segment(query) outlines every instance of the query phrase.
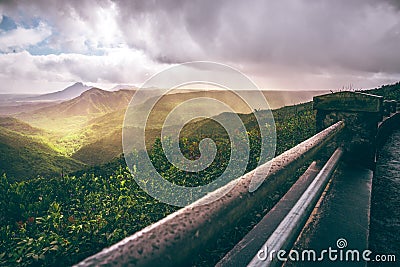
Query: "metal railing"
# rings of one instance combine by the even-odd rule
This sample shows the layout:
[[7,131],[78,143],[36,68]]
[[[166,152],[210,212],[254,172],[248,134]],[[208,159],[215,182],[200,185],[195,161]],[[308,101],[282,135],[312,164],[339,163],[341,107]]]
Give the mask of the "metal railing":
[[[76,266],[125,265],[148,266],[175,266],[189,263],[192,256],[203,248],[210,242],[214,241],[225,231],[235,226],[235,223],[249,212],[262,204],[267,196],[284,184],[288,177],[293,176],[296,171],[315,157],[320,150],[338,136],[342,131],[345,125],[344,121],[340,121],[318,133],[312,137],[239,178],[233,182],[237,184],[225,195],[210,203],[202,204],[203,200],[199,200],[193,204],[183,208],[172,214],[94,255],[80,262]],[[256,191],[250,193],[249,186],[255,175],[260,176],[264,181]],[[219,194],[220,189],[209,194]]]
[[[184,265],[190,263],[192,256],[217,239],[223,232],[236,226],[236,222],[253,210],[262,205],[266,197],[285,183],[288,177],[293,176],[297,170],[316,157],[322,148],[330,147],[334,153],[321,170],[308,177],[309,187],[302,185],[297,199],[293,199],[290,208],[286,207],[286,211],[276,216],[270,211],[271,217],[279,218],[264,244],[277,250],[291,244],[295,238],[314,207],[331,175],[335,169],[344,152],[339,146],[343,140],[342,131],[345,127],[346,120],[342,120],[316,134],[312,137],[239,178],[225,186],[233,187],[229,192],[221,197],[217,195],[225,190],[216,190],[205,197],[132,235],[75,265],[78,266],[119,265],[154,266],[171,266]],[[400,113],[396,113],[396,103],[392,101],[385,101],[383,111],[383,120],[377,124],[375,141],[378,143],[387,136],[394,124],[400,124]],[[253,179],[263,181],[259,188],[252,188]],[[255,258],[249,264],[257,267],[261,263]],[[205,200],[211,197],[218,200],[209,203]],[[224,265],[224,258],[219,265]],[[274,265],[274,261],[267,264]],[[307,176],[307,171],[303,176]]]
[[[383,101],[382,97],[351,92],[340,92],[336,95],[326,95],[314,100],[317,104],[317,128],[338,121],[310,138],[225,186],[232,188],[226,195],[220,196],[222,190],[216,190],[205,197],[132,235],[75,265],[78,266],[121,265],[150,266],[174,266],[190,264],[192,256],[217,239],[224,232],[236,226],[236,222],[264,203],[266,197],[275,191],[286,182],[287,178],[293,176],[299,168],[321,156],[320,153],[323,149],[326,157],[326,150],[335,151],[322,169],[315,169],[315,161],[276,205],[283,208],[279,211],[272,209],[259,224],[263,222],[269,227],[266,238],[261,241],[269,247],[277,250],[291,245],[309,216],[343,154],[354,148],[358,149],[353,143],[353,135],[358,136],[355,143],[364,142],[374,148],[383,140],[395,125],[400,125],[400,113],[396,113],[398,104],[394,101]],[[234,256],[236,247],[256,249],[249,254],[255,255],[260,248],[245,242],[245,238],[219,262],[218,266],[230,265]],[[251,258],[244,263],[255,266],[267,264],[257,260],[255,256],[251,262]],[[252,188],[253,179],[264,181],[258,188]],[[362,123],[371,116],[375,116],[367,124]],[[209,203],[205,199],[210,197],[217,200]],[[274,266],[275,261],[266,263]],[[254,232],[257,226],[246,236]],[[371,149],[372,153],[376,153],[375,149]]]
[[[289,248],[297,237],[311,213],[337,166],[344,151],[340,148],[337,148],[330,158],[318,174],[286,216],[264,244],[263,247],[267,247],[271,251],[278,251]],[[269,261],[261,261],[260,257],[257,253],[248,265],[256,267],[261,266],[273,266],[280,263],[275,260]]]

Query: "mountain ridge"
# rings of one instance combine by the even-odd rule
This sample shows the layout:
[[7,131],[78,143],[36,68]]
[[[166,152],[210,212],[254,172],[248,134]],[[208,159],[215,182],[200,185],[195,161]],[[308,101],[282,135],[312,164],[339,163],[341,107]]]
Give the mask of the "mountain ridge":
[[85,85],[81,82],[77,82],[59,91],[49,93],[37,96],[31,97],[26,98],[25,100],[32,101],[51,101],[68,100],[72,99],[79,96],[79,95],[93,87]]
[[47,107],[37,110],[34,114],[42,113],[46,113],[51,115],[53,110],[56,108],[59,113],[65,116],[75,116],[90,115],[94,113],[108,113],[127,106],[133,94],[133,92],[129,90],[121,90],[113,92],[108,91],[97,88],[92,88],[83,92],[77,97],[63,102],[54,106]]

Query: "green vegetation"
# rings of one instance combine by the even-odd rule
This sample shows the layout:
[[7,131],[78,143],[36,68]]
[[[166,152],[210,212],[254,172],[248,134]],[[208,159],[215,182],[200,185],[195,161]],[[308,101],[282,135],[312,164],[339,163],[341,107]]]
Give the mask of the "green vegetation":
[[[15,119],[9,118],[0,118],[0,147],[0,170],[1,174],[6,173],[13,180],[24,180],[36,177],[39,172],[44,177],[55,176],[59,177],[64,173],[78,170],[84,167],[84,164],[76,160],[66,157],[57,151],[44,141],[45,132],[32,127]],[[14,129],[14,131],[9,129]]]
[[71,157],[86,164],[93,166],[106,163],[112,160],[122,153],[122,130],[121,129],[117,130],[114,130],[100,138],[90,143],[83,146],[77,151]]
[[[46,142],[50,143],[56,150],[62,152],[65,156],[70,157],[80,149],[85,146],[97,141],[114,130],[121,129],[125,110],[134,92],[135,91],[123,90],[115,92],[110,92],[99,89],[93,88],[82,94],[78,97],[64,102],[39,109],[29,113],[22,113],[17,115],[17,118],[35,127],[45,130],[48,134],[46,137]],[[111,158],[118,156],[123,151],[119,150],[117,154],[113,154]],[[88,163],[100,164],[105,162],[101,161],[89,162]]]
[[398,83],[388,85],[384,85],[378,88],[370,90],[365,91],[365,92],[376,95],[383,96],[385,100],[393,100],[400,101],[400,82],[396,82]]
[[278,155],[291,148],[310,137],[316,133],[315,126],[315,114],[312,108],[312,103],[310,102],[300,105],[286,107],[273,111],[274,116],[277,135],[277,139],[276,154]]
[[38,178],[23,182],[10,184],[5,176],[0,178],[0,202],[2,206],[0,217],[0,265],[14,266],[49,265],[66,266],[74,263],[156,221],[177,209],[158,202],[138,188],[130,173],[119,167],[112,176],[100,177],[88,174],[78,177],[50,178],[52,179]]
[[[177,208],[158,202],[144,192],[136,183],[124,165],[123,159],[119,158],[108,164],[88,169],[65,177],[44,178],[40,177],[21,182],[12,183],[4,176],[0,179],[1,195],[0,203],[4,208],[0,217],[1,241],[0,264],[19,266],[36,265],[70,265],[112,244],[175,211]],[[219,150],[216,161],[204,173],[196,175],[179,171],[171,165],[165,163],[165,158],[158,139],[150,152],[150,157],[155,165],[165,178],[177,184],[196,185],[207,183],[221,172],[229,159],[229,147],[218,129],[213,133]],[[314,124],[314,114],[310,104],[293,107],[288,107],[275,111],[275,116],[283,116],[282,120],[277,120],[280,131],[289,131],[287,143],[298,143],[313,134],[312,130],[308,131],[303,130]],[[252,115],[241,115],[249,130],[252,152],[248,170],[254,168],[259,151],[257,151],[259,135]],[[199,135],[182,137],[180,145],[183,152],[188,158],[197,158]],[[203,131],[199,131],[199,125],[191,125],[203,138],[206,134],[210,121],[196,122],[203,125]],[[140,177],[146,180],[146,173],[135,173]],[[285,143],[285,141],[278,138],[278,142]]]
[[[82,117],[73,115],[67,118],[51,118],[56,124],[42,130],[13,119],[0,119],[0,169],[7,174],[0,177],[0,265],[15,266],[71,265],[87,257],[177,210],[177,208],[157,201],[145,193],[136,183],[134,178],[147,179],[150,173],[140,172],[134,173],[135,177],[127,170],[123,156],[115,157],[121,154],[121,137],[120,132],[124,111],[122,105],[112,110],[105,109],[98,113],[94,113],[80,121]],[[215,162],[203,172],[195,174],[180,171],[166,161],[159,138],[159,129],[153,128],[149,129],[151,138],[149,149],[150,158],[163,177],[176,184],[192,186],[208,183],[225,170],[230,154],[230,147],[224,129],[211,120],[204,119],[191,122],[182,131],[179,145],[186,158],[194,159],[199,156],[198,144],[204,137],[210,137],[216,142],[218,150]],[[313,135],[315,131],[315,115],[310,102],[300,105],[285,107],[273,111],[277,133],[276,155],[281,153]],[[253,169],[256,165],[260,150],[260,136],[258,127],[253,115],[239,114],[245,125],[249,135],[251,150],[247,170]],[[261,211],[250,218],[261,218],[297,178],[288,176],[288,182],[267,200]],[[217,247],[227,249],[245,232],[245,228],[225,235],[225,242],[216,244]],[[396,93],[385,87],[372,93],[380,94],[393,99],[399,99],[399,84],[395,84]],[[63,126],[68,132],[53,131],[65,122],[70,122],[67,127]],[[35,113],[42,122],[50,119]],[[61,176],[60,167],[71,174]],[[86,103],[101,105],[91,98]],[[204,264],[208,260],[200,258],[198,264]],[[216,251],[212,255],[219,256],[224,251]],[[227,119],[230,114],[219,114]],[[140,154],[133,154],[134,157],[140,158]],[[12,179],[19,176],[19,182]],[[37,177],[38,173],[47,174]],[[53,106],[52,112],[57,113]]]

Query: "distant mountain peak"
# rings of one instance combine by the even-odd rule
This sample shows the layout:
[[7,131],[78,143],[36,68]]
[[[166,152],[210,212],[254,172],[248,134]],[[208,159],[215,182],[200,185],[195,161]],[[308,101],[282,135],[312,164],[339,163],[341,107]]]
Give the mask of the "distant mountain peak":
[[89,86],[88,86],[84,84],[81,82],[75,82],[73,85],[69,86],[64,89],[60,91],[54,93],[59,93],[69,91],[82,91],[82,92],[90,89],[91,88],[93,87]]
[[75,82],[75,83],[67,87],[60,91],[55,92],[29,98],[29,100],[47,101],[68,100],[75,98],[79,96],[84,92],[88,90],[93,87],[85,85],[81,82]]
[[79,97],[81,97],[94,94],[101,94],[110,93],[110,92],[99,88],[93,87],[91,87],[91,88],[81,93]]
[[131,90],[135,90],[139,88],[138,87],[133,85],[123,84],[119,84],[115,86],[112,88],[108,90],[113,91],[117,91],[123,89]]
[[32,115],[37,116],[43,116],[47,118],[58,118],[61,120],[66,117],[79,116],[91,116],[93,117],[107,113],[126,108],[135,92],[131,90],[120,90],[116,92],[113,92],[93,87],[82,92],[78,97],[47,107],[41,108],[26,116],[25,118]]

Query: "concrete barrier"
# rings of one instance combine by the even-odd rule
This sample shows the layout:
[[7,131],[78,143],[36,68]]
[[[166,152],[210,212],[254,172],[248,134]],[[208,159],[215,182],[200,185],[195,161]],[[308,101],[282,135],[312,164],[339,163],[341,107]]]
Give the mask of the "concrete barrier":
[[390,100],[391,108],[391,113],[395,113],[397,110],[397,101],[393,100]]
[[390,114],[392,111],[392,102],[389,100],[384,100],[383,111],[383,115],[386,116],[390,116]]
[[386,140],[389,135],[391,134],[393,130],[398,129],[400,126],[400,112],[396,112],[387,117],[386,117],[378,124],[378,128],[376,136],[377,151],[378,150],[382,147]]
[[383,97],[356,92],[341,92],[337,93],[329,94],[314,97],[314,103],[313,107],[317,110],[316,119],[316,124],[317,132],[336,122],[342,120],[346,123],[346,128],[342,141],[345,152],[345,160],[353,163],[362,165],[368,168],[373,169],[375,165],[376,139],[378,124],[382,119],[382,114],[384,107],[389,108],[390,106],[389,102],[383,101]]

